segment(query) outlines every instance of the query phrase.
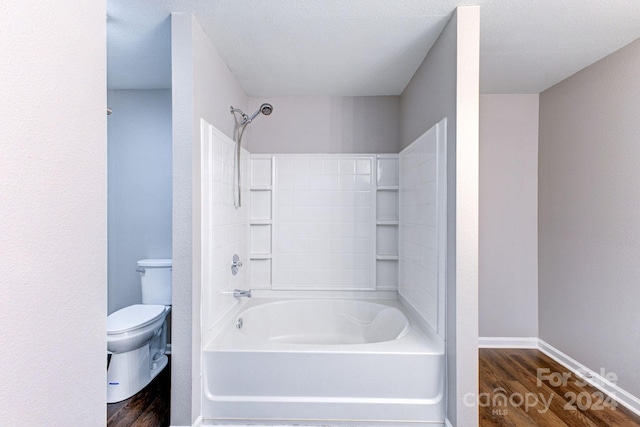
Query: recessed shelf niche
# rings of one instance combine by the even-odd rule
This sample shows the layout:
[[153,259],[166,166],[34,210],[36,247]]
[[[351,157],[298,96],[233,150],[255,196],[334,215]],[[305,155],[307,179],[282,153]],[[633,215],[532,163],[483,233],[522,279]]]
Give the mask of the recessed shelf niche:
[[397,290],[399,275],[398,271],[399,255],[399,168],[398,155],[394,154],[377,154],[376,187],[376,285],[377,290]]
[[271,289],[272,281],[272,229],[273,207],[273,188],[272,184],[273,170],[273,159],[271,155],[257,155],[251,155],[250,166],[250,271],[252,289]]

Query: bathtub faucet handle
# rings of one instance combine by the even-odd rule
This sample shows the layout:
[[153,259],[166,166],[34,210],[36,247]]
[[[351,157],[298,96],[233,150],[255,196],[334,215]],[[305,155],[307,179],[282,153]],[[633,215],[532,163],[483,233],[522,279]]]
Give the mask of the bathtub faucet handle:
[[246,290],[234,289],[233,296],[238,299],[241,298],[245,297],[247,298],[251,298],[252,296],[251,290]]
[[232,260],[231,271],[233,275],[236,275],[238,272],[238,270],[243,264],[240,260],[239,256],[236,254],[234,254]]

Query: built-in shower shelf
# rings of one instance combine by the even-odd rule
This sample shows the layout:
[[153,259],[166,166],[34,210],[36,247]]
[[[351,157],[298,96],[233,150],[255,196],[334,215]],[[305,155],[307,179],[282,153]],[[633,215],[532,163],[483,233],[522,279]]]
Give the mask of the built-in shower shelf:
[[376,290],[379,291],[396,291],[398,290],[398,286],[396,285],[382,285],[378,284],[376,287]]
[[272,258],[272,255],[270,254],[262,254],[254,253],[249,256],[251,260],[268,260]]
[[250,264],[250,281],[252,289],[271,289],[272,275],[272,240],[274,191],[273,180],[273,156],[262,154],[251,155],[250,166],[250,212],[249,216],[250,232],[249,252]]
[[251,219],[250,221],[250,225],[271,225],[272,223],[273,222],[269,219]]
[[272,186],[270,185],[251,185],[250,190],[253,191],[268,191],[272,190]]
[[376,182],[376,257],[376,289],[381,290],[398,290],[399,274],[399,197],[400,190],[399,183],[399,164],[398,155],[393,154],[378,154],[377,159]]

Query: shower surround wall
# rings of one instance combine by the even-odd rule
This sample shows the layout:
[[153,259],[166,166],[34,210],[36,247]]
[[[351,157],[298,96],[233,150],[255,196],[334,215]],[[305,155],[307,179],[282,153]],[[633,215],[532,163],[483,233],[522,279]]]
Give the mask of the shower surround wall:
[[[233,141],[206,122],[202,121],[202,234],[203,331],[205,335],[238,302],[231,295],[234,288],[260,290],[299,291],[396,291],[398,287],[398,155],[252,155],[249,164],[249,154],[242,149],[243,206],[236,210],[233,206]],[[238,254],[244,265],[234,277],[229,268],[233,254]]]
[[251,157],[251,289],[314,291],[350,291],[397,290],[398,232],[398,166],[397,155],[274,155],[258,154]]
[[426,323],[444,339],[445,335],[446,249],[447,209],[446,160],[446,127],[447,119],[443,119],[400,153],[400,222],[400,246],[399,256],[400,264],[399,293],[406,303],[411,306]]
[[[237,210],[234,206],[235,191],[234,180],[235,169],[234,164],[236,152],[234,142],[203,119],[201,127],[202,214],[202,317],[203,333],[207,334],[219,320],[238,303],[233,296],[234,289],[249,289],[249,227],[249,193],[246,186],[241,186],[242,190],[241,196],[242,204]],[[248,152],[242,148],[240,165],[242,177],[248,177],[249,172]],[[233,257],[236,253],[243,264],[234,276],[230,268]]]

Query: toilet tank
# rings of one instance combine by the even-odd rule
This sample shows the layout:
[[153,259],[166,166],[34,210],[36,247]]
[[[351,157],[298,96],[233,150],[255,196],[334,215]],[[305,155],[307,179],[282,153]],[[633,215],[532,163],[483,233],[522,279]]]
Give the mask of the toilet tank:
[[141,278],[142,304],[172,305],[172,259],[144,259],[137,262]]

